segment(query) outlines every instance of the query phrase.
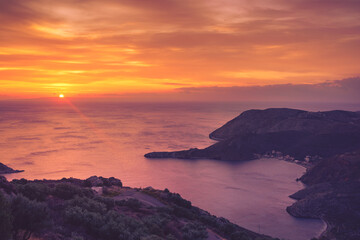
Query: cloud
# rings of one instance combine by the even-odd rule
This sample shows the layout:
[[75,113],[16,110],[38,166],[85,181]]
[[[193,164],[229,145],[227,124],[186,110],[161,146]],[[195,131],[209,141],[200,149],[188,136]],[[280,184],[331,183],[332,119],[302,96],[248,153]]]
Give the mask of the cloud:
[[331,104],[336,103],[349,103],[356,104],[360,108],[360,77],[339,80],[327,81],[314,84],[281,84],[258,86],[251,86],[239,87],[235,86],[231,87],[214,87],[192,88],[181,88],[170,94],[165,93],[154,96],[149,94],[134,94],[111,96],[113,99],[120,98],[124,100],[139,101],[210,101],[217,102],[215,101],[252,102],[282,102],[287,103],[306,102],[311,103],[315,102],[320,103],[327,103]]
[[358,67],[360,60],[360,29],[359,0],[274,0],[268,1],[252,0],[201,0],[197,1],[183,0],[156,0],[152,1],[122,0],[85,1],[73,0],[54,1],[50,0],[0,0],[0,77],[0,94],[4,93],[19,96],[52,96],[56,92],[63,92],[70,96],[93,93],[100,94],[122,94],[132,92],[171,92],[182,86],[198,88],[280,84],[315,84],[330,79],[340,79],[359,75]]
[[285,101],[298,102],[325,102],[334,103],[338,102],[343,103],[360,103],[360,77],[352,78],[341,80],[329,81],[316,84],[284,84],[260,86],[238,87],[233,87],[223,88],[219,87],[205,88],[182,88],[183,93],[187,95],[210,96],[214,97],[215,99],[229,101],[280,101],[287,102]]

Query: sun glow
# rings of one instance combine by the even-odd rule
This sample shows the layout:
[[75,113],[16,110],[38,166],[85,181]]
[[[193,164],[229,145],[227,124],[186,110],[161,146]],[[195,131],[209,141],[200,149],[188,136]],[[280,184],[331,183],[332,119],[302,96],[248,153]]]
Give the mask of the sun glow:
[[59,98],[64,98],[64,94],[59,94]]

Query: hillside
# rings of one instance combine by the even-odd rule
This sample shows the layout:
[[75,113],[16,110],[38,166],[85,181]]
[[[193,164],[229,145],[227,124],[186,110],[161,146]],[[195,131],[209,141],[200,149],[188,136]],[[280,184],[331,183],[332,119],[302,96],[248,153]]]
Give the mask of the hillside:
[[272,238],[249,231],[234,224],[223,218],[218,218],[199,208],[192,206],[191,202],[184,199],[178,194],[172,193],[166,189],[162,191],[149,188],[142,189],[123,187],[120,180],[113,178],[94,177],[84,180],[70,178],[58,180],[42,180],[28,181],[24,179],[8,182],[4,177],[0,177],[0,240],[25,240],[33,237],[43,240],[153,240],[206,240],[228,239],[235,240],[271,240]]
[[296,217],[315,218],[320,218],[326,221],[328,225],[328,229],[323,235],[322,239],[356,240],[360,238],[360,151],[338,155],[321,161],[316,165],[308,170],[300,179],[302,181],[307,184],[306,188],[290,196],[297,200],[293,205],[288,207],[287,210],[290,214]]

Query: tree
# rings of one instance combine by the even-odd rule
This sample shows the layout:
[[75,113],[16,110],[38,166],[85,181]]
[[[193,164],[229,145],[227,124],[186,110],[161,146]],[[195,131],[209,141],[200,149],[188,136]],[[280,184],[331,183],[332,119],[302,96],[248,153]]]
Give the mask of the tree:
[[11,210],[12,208],[12,213],[14,218],[13,225],[13,239],[19,239],[26,240],[30,238],[33,233],[38,231],[44,228],[45,226],[48,215],[48,209],[46,204],[31,200],[21,195],[17,195],[12,201]]
[[10,205],[9,203],[1,191],[0,192],[0,240],[6,240],[10,239],[11,235],[12,225],[12,218]]

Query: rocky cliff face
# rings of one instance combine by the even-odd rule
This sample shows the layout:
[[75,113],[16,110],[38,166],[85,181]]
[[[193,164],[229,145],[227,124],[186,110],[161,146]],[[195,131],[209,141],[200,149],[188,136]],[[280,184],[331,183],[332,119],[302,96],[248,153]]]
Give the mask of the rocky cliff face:
[[287,208],[288,213],[296,217],[313,218],[321,218],[328,223],[328,229],[320,239],[342,239],[351,240],[360,239],[360,151],[335,156],[321,161],[317,165],[307,171],[300,179],[308,186],[289,197],[299,200]]
[[255,158],[256,155],[262,155],[275,150],[294,157],[302,161],[306,156],[327,157],[355,150],[360,148],[360,114],[356,112],[343,111],[311,112],[293,109],[274,108],[263,110],[249,110],[244,112],[238,116],[210,134],[210,138],[220,141],[219,142],[204,149],[194,149],[172,152],[153,152],[145,155],[145,157],[152,158],[184,158],[188,159],[205,158],[235,161],[249,160]]

